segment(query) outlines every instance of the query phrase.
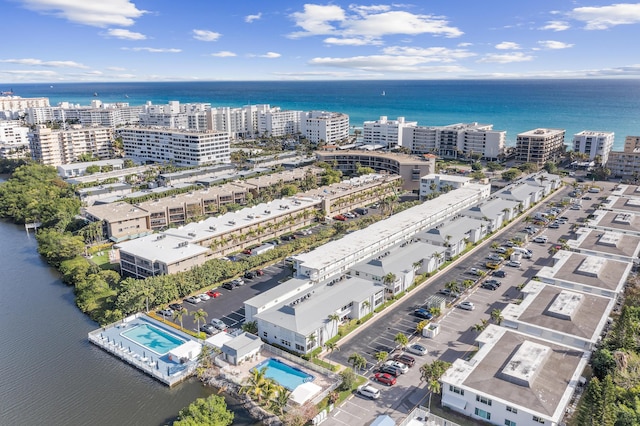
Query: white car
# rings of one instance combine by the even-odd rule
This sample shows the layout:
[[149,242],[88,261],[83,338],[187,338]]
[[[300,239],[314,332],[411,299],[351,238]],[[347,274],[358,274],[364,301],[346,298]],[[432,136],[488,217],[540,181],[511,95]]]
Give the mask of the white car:
[[460,309],[467,310],[471,311],[475,309],[475,307],[473,303],[471,302],[466,301],[459,303],[458,306]]
[[226,330],[227,326],[226,325],[222,320],[215,318],[214,318],[210,320],[211,325],[212,325],[219,330],[223,331]]
[[496,250],[497,253],[504,254],[506,253],[508,249],[505,247],[498,247]]
[[508,262],[507,261],[506,265],[512,267],[519,267],[521,266],[521,262],[520,261],[512,260]]
[[197,296],[201,301],[205,301],[210,299],[210,296],[205,293],[201,293],[203,294],[198,294]]
[[548,239],[548,237],[546,236],[539,236],[535,238],[534,238],[533,242],[540,243],[547,243]]
[[380,390],[368,384],[358,386],[357,391],[358,393],[368,398],[373,399],[378,399],[380,396]]
[[409,370],[409,367],[405,364],[398,361],[390,360],[391,361],[386,361],[385,364],[386,365],[396,368],[402,372],[402,374],[406,374]]
[[196,304],[201,302],[201,301],[198,297],[194,296],[190,296],[184,299],[184,300],[192,304]]
[[425,346],[418,344],[413,344],[406,348],[406,352],[408,352],[417,355],[425,355],[429,352]]

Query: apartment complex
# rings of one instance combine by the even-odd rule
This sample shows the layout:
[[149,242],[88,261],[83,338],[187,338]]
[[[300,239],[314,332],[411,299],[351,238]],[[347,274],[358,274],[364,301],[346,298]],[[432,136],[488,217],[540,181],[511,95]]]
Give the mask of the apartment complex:
[[144,106],[142,111],[139,115],[139,125],[145,127],[165,127],[177,129],[183,129],[199,131],[206,131],[209,127],[207,121],[207,113],[211,108],[210,103],[194,103],[182,104],[178,101],[171,101],[164,105],[153,105],[149,102]]
[[555,129],[540,128],[517,134],[516,147],[516,159],[523,162],[532,163],[542,167],[547,161],[557,161],[565,152],[564,138],[565,134],[565,130],[561,129]]
[[435,156],[425,156],[421,158],[414,156],[378,151],[344,150],[338,150],[336,151],[318,151],[316,154],[318,161],[322,161],[331,164],[335,163],[337,169],[348,175],[355,173],[358,164],[363,167],[369,167],[379,173],[384,173],[395,174],[401,176],[403,180],[403,189],[417,192],[420,188],[420,177],[435,172]]
[[81,155],[88,154],[98,158],[106,159],[112,157],[114,136],[112,128],[106,127],[91,127],[87,128],[75,126],[68,130],[54,130],[43,125],[38,125],[34,131],[30,132],[30,145],[31,155],[34,160],[43,164],[55,166],[76,162]]
[[170,163],[183,167],[188,167],[219,163],[226,163],[230,162],[229,139],[228,133],[211,131],[190,131],[165,128],[149,128],[128,127],[119,129],[117,134],[122,138],[125,154],[139,162],[145,163]]
[[365,121],[363,125],[363,141],[366,145],[370,145],[387,149],[392,149],[400,146],[403,139],[403,133],[405,129],[416,126],[418,122],[406,122],[404,117],[400,117],[396,120],[390,120],[385,116],[381,116],[379,120],[373,121]]
[[139,115],[143,110],[143,106],[131,106],[127,103],[104,104],[98,100],[93,100],[89,106],[82,106],[63,102],[54,107],[48,106],[31,107],[26,109],[26,115],[25,120],[32,125],[43,124],[49,122],[74,123],[78,123],[86,127],[94,126],[115,128],[119,126],[128,125],[136,125],[139,121]]
[[640,176],[640,136],[626,136],[623,151],[610,151],[606,165],[611,171],[612,177],[621,178],[632,179],[637,182],[637,180]]
[[430,174],[420,178],[420,197],[423,198],[435,192],[446,192],[463,187],[470,183],[472,179],[467,177],[451,175],[437,174]]
[[600,159],[599,164],[606,164],[615,139],[614,132],[608,132],[583,130],[583,131],[575,134],[573,140],[573,151],[588,154],[588,161],[595,161],[597,156]]
[[0,96],[0,118],[7,120],[18,119],[23,112],[29,108],[49,107],[49,99],[45,97],[37,98],[24,98],[17,96]]
[[13,159],[24,158],[29,155],[29,128],[22,126],[16,121],[0,121],[0,159]]
[[334,144],[348,139],[349,135],[349,116],[345,114],[332,112],[320,111],[311,111],[303,116],[302,133],[311,144]]
[[238,108],[230,107],[213,107],[208,113],[208,122],[209,130],[229,132],[231,139],[248,138],[252,138],[260,133],[259,120],[260,115],[272,108],[267,104],[261,104],[257,105],[249,105]]

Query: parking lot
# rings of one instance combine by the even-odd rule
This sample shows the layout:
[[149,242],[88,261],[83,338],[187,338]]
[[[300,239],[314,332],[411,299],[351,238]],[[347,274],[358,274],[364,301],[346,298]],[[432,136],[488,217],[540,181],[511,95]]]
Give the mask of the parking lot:
[[[556,215],[568,217],[566,222],[555,229],[536,225],[540,230],[529,239],[542,234],[548,238],[544,243],[528,242],[523,247],[532,251],[531,259],[521,258],[521,266],[511,267],[503,265],[499,268],[506,272],[505,278],[495,278],[502,283],[496,290],[482,288],[478,285],[465,292],[437,321],[440,326],[440,332],[434,339],[416,335],[415,329],[420,319],[412,315],[415,308],[422,307],[427,299],[443,288],[447,282],[455,280],[460,283],[466,279],[476,279],[470,273],[471,267],[491,273],[485,266],[489,256],[496,251],[490,247],[494,242],[501,246],[525,229],[524,218],[549,209],[552,203],[557,204],[574,189],[568,185],[556,192],[551,199],[544,202],[447,269],[440,273],[381,313],[364,328],[340,341],[340,350],[326,355],[327,360],[349,366],[348,358],[355,353],[365,356],[368,363],[363,375],[369,378],[374,387],[381,389],[381,398],[375,402],[357,395],[335,410],[327,421],[328,425],[366,424],[380,414],[388,414],[396,420],[402,419],[416,404],[425,403],[428,393],[424,384],[420,382],[419,366],[437,359],[452,362],[459,358],[468,358],[477,348],[475,340],[479,332],[473,326],[490,319],[492,310],[501,310],[509,303],[516,302],[521,296],[519,287],[534,277],[541,268],[552,264],[550,249],[562,241],[572,239],[571,224],[580,223],[600,202],[600,197],[605,197],[616,184],[599,184],[604,187],[602,193],[586,196],[592,200],[582,200],[582,208],[573,210],[568,205]],[[408,373],[398,377],[396,385],[391,388],[373,381],[373,374],[376,370],[375,354],[379,351],[392,352],[397,346],[393,339],[400,331],[410,337],[410,344],[418,342],[429,349],[428,355],[422,356],[413,355],[416,359],[416,364]],[[455,307],[463,301],[472,302],[475,308],[472,312]],[[494,278],[487,274],[487,279]]]

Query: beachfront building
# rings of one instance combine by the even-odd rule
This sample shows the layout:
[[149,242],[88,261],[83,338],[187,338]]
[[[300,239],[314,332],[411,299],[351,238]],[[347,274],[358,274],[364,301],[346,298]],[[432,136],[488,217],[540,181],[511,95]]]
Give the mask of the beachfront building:
[[162,127],[200,131],[204,131],[208,129],[207,118],[207,111],[211,109],[210,103],[192,103],[182,104],[178,101],[170,101],[164,105],[154,105],[150,102],[144,105],[142,111],[139,115],[139,125],[145,127]]
[[565,133],[565,129],[557,129],[540,128],[517,134],[516,147],[516,160],[527,163],[533,163],[540,167],[550,161],[554,162],[564,155],[565,149],[564,141]]
[[470,360],[457,359],[441,378],[442,405],[477,420],[499,425],[538,426],[542,424],[553,426],[560,424],[571,398],[581,381],[581,376],[590,358],[590,352],[535,336],[491,324],[477,337],[479,349]]
[[403,182],[402,189],[418,192],[420,189],[420,177],[435,172],[435,157],[431,156],[418,157],[402,154],[377,151],[345,150],[338,150],[336,151],[316,151],[317,160],[331,164],[335,164],[337,169],[348,175],[355,174],[358,163],[361,167],[369,167],[379,173],[385,173],[399,175]]
[[305,114],[301,128],[301,132],[311,144],[336,144],[348,140],[349,134],[349,116],[346,114],[333,112],[319,111],[312,111]]
[[364,144],[377,148],[392,149],[402,145],[403,135],[404,129],[416,126],[418,122],[406,122],[404,117],[400,117],[396,120],[390,120],[385,116],[381,116],[379,120],[373,121],[365,121],[363,125],[363,140]]
[[139,120],[139,114],[142,112],[143,106],[131,106],[127,103],[120,103],[108,104],[102,103],[100,100],[94,99],[89,106],[82,106],[65,102],[59,103],[56,107],[46,106],[30,107],[25,110],[26,115],[25,119],[30,125],[44,124],[48,122],[71,123],[80,124],[86,127],[98,126],[103,127],[108,127],[114,129],[119,126],[137,124]]
[[230,163],[229,136],[227,132],[199,131],[192,131],[163,128],[126,127],[118,129],[117,133],[122,138],[125,154],[138,162],[145,163],[170,163],[182,167],[189,167],[220,163]]
[[0,121],[0,159],[16,159],[29,157],[30,153],[29,148],[29,128],[21,125],[18,121],[8,121]]
[[112,129],[108,127],[96,127],[86,128],[76,125],[67,130],[54,130],[44,125],[39,125],[29,133],[31,155],[34,160],[46,165],[56,166],[76,162],[81,155],[88,154],[94,157],[105,159],[112,158],[114,134]]
[[473,180],[470,178],[460,176],[440,174],[430,174],[420,178],[420,198],[423,199],[433,193],[447,192],[451,190],[463,187],[469,184]]
[[256,321],[258,328],[258,336],[264,341],[284,347],[289,350],[302,354],[308,353],[317,348],[322,348],[326,342],[337,334],[339,323],[349,319],[360,319],[374,310],[384,302],[384,286],[380,283],[346,275],[327,280],[321,283],[315,283],[308,279],[293,278],[244,302],[246,321]]
[[49,99],[45,97],[35,98],[23,98],[19,96],[0,96],[0,118],[7,120],[12,120],[22,118],[27,109],[35,107],[49,107]]
[[393,246],[402,244],[410,240],[418,233],[435,225],[465,209],[474,205],[488,198],[490,194],[490,185],[471,184],[465,187],[441,195],[437,198],[398,213],[388,218],[375,223],[364,229],[346,235],[339,240],[330,242],[310,252],[296,255],[291,257],[296,277],[310,279],[315,282],[320,282],[333,276],[342,274],[358,263],[386,252]]
[[588,154],[588,161],[597,161],[598,164],[606,164],[608,161],[609,154],[613,146],[615,138],[614,132],[594,131],[585,130],[578,133],[574,134],[573,143],[573,151]]
[[151,276],[170,274],[186,271],[204,263],[207,259],[210,250],[206,247],[186,241],[184,239],[165,234],[154,234],[119,243],[114,246],[116,259],[119,259],[121,273],[125,276],[141,279]]
[[252,138],[259,134],[259,117],[271,109],[270,105],[266,104],[260,104],[256,105],[247,105],[239,108],[231,107],[213,107],[207,113],[209,130],[228,132],[232,140],[239,139]]
[[605,166],[611,170],[611,175],[616,178],[621,178],[628,179],[637,184],[640,177],[640,136],[626,136],[623,151],[611,151]]
[[298,110],[282,110],[278,107],[274,107],[267,110],[260,111],[258,115],[258,133],[266,136],[281,137],[289,135],[293,136],[301,133],[303,112]]

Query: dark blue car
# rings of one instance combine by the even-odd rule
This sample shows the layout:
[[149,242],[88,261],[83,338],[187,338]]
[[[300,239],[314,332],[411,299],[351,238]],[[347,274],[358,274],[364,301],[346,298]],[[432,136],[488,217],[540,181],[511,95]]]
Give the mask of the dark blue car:
[[414,315],[420,318],[426,319],[428,320],[432,318],[433,316],[427,309],[421,308],[415,309],[414,314]]

